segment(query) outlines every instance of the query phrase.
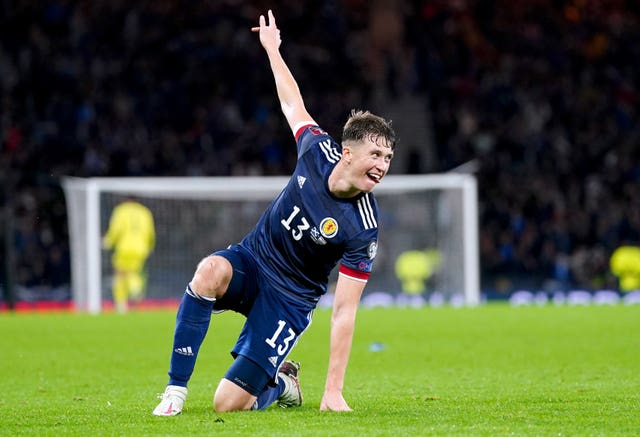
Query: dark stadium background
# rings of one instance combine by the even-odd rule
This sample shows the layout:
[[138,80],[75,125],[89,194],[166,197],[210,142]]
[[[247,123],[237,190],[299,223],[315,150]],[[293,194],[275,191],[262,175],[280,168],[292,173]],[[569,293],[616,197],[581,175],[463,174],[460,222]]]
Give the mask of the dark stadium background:
[[279,109],[264,53],[249,28],[271,6],[283,33],[283,53],[298,78],[309,110],[326,130],[337,135],[350,108],[369,108],[396,120],[401,140],[392,173],[474,171],[479,180],[482,290],[495,296],[505,296],[517,289],[614,289],[618,286],[608,267],[609,256],[619,244],[640,242],[640,132],[638,108],[640,69],[640,7],[638,1],[554,0],[500,0],[406,1],[378,0],[266,1],[7,0],[0,2],[0,139],[1,283],[5,298],[17,283],[30,291],[28,299],[68,299],[70,274],[65,200],[59,184],[61,176],[289,175],[295,160],[292,140]]

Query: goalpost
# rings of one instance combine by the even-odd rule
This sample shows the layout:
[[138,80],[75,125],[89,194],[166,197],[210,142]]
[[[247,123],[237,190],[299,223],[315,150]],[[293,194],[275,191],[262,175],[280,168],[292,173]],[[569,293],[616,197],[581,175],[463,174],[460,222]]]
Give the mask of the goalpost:
[[[156,248],[147,261],[148,280],[146,297],[156,299],[180,298],[199,260],[214,251],[239,241],[250,230],[269,203],[288,181],[289,177],[160,177],[86,178],[67,177],[62,181],[67,203],[71,254],[72,294],[76,310],[100,313],[104,302],[111,299],[111,269],[108,254],[101,249],[101,237],[105,234],[111,212],[116,205],[131,194],[152,210],[156,226]],[[378,200],[380,220],[380,243],[373,273],[364,294],[380,292],[395,296],[402,294],[402,285],[396,274],[395,263],[399,256],[406,251],[436,250],[439,255],[441,265],[426,282],[427,293],[437,293],[452,301],[457,298],[469,306],[480,303],[478,239],[478,208],[476,179],[472,175],[452,173],[421,175],[389,175],[374,192]]]

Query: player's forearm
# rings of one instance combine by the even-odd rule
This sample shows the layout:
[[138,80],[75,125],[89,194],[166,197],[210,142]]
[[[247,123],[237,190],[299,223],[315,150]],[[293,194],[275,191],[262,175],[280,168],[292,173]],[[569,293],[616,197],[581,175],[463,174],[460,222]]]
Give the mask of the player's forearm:
[[270,66],[274,77],[277,93],[283,113],[288,118],[296,109],[304,106],[302,97],[297,83],[290,70],[284,60],[279,50],[275,49],[271,49],[266,52],[270,62]]
[[332,319],[332,323],[330,341],[330,351],[329,364],[326,382],[325,391],[335,391],[342,392],[344,385],[344,381],[352,344],[355,320],[355,314],[344,314]]

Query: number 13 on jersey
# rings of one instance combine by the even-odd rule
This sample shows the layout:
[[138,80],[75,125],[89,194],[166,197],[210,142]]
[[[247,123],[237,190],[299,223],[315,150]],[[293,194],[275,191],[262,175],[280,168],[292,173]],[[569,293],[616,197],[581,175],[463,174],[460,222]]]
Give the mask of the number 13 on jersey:
[[305,217],[301,217],[300,220],[301,224],[297,225],[296,229],[291,229],[291,224],[294,218],[298,215],[300,211],[299,207],[294,205],[292,212],[286,220],[284,219],[281,220],[281,223],[289,232],[290,230],[294,240],[299,241],[302,237],[304,231],[310,228],[310,225]]

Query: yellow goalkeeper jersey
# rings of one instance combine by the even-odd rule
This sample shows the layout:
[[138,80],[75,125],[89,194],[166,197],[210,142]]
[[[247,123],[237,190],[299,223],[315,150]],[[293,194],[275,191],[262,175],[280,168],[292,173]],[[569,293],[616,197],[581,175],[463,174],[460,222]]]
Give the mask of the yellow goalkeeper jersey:
[[129,257],[135,257],[146,258],[153,249],[155,245],[155,229],[153,216],[150,210],[146,206],[134,201],[125,201],[114,208],[111,216],[107,233],[104,237],[103,241],[105,248],[114,250],[114,256],[123,255]]

